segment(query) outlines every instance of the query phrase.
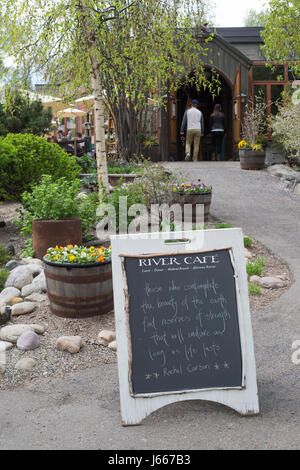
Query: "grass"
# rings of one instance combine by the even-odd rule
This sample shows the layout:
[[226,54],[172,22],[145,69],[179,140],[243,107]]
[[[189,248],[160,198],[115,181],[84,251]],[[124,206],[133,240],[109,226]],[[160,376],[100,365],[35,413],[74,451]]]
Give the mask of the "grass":
[[250,283],[249,282],[248,287],[249,294],[254,295],[261,295],[262,291],[260,286],[259,286],[254,283]]
[[218,224],[214,227],[217,229],[221,229],[232,228],[234,227],[230,224],[224,223],[220,223],[222,224]]
[[4,245],[0,244],[0,293],[4,288],[4,286],[7,279],[10,273],[5,269],[4,268],[5,264],[11,259],[11,256],[9,252],[5,247]]
[[246,236],[245,238],[244,236],[244,245],[245,249],[247,247],[251,247],[253,243],[253,241],[250,237]]
[[265,267],[265,264],[263,258],[258,257],[255,262],[248,261],[246,266],[247,274],[250,276],[255,275],[260,276],[262,273]]
[[11,258],[11,256],[8,250],[6,249],[4,245],[0,244],[0,267],[5,265]]
[[4,288],[4,286],[7,279],[9,275],[9,271],[8,271],[4,269],[0,269],[0,293]]

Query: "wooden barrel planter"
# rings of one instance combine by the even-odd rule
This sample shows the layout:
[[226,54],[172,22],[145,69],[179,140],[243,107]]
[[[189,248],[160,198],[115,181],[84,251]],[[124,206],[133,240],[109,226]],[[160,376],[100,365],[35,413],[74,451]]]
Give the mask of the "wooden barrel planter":
[[80,246],[82,243],[82,224],[80,218],[72,218],[68,219],[51,220],[41,219],[34,220],[32,224],[33,242],[34,256],[42,260],[49,247],[55,247],[56,245],[65,246],[71,244]]
[[44,256],[45,268],[45,274],[47,286],[47,293],[50,303],[50,310],[54,315],[65,318],[77,318],[81,319],[93,316],[101,315],[110,312],[113,308],[113,298],[112,275],[111,261],[109,260],[99,263],[88,263],[84,264],[76,263],[60,263],[49,261]]
[[204,221],[208,221],[209,217],[211,203],[212,197],[212,192],[202,193],[198,193],[190,194],[192,193],[187,193],[174,192],[172,195],[172,203],[180,203],[182,210],[182,216],[184,216],[184,204],[192,204],[192,223],[196,223],[197,219],[196,218],[197,213],[196,212],[197,204],[204,204]]
[[265,152],[256,152],[252,150],[242,149],[244,150],[239,150],[239,154],[240,162],[241,169],[248,170],[257,170],[264,169],[265,161]]

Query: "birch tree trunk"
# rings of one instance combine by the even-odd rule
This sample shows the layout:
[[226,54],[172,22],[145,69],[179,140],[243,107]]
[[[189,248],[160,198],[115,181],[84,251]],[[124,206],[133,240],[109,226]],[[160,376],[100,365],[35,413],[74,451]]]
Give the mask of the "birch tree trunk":
[[91,79],[94,98],[94,113],[95,117],[94,122],[96,139],[95,144],[97,167],[98,180],[99,188],[99,193],[101,197],[101,189],[100,185],[102,181],[104,186],[108,189],[108,183],[107,164],[105,142],[104,117],[104,107],[102,93],[102,88],[100,80],[99,73],[96,64],[91,57]]

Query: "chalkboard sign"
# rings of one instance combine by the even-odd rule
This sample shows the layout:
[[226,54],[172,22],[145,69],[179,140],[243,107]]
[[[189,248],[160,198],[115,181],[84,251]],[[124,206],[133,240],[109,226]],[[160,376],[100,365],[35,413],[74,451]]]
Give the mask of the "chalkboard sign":
[[153,237],[145,234],[115,236],[111,238],[114,299],[122,424],[127,425],[139,424],[148,414],[167,404],[185,400],[207,400],[222,403],[233,408],[243,415],[257,414],[259,410],[256,380],[256,372],[248,292],[243,234],[240,229],[221,229],[179,233],[176,241],[164,240],[175,236],[171,233]]
[[242,355],[236,291],[236,278],[230,249],[193,253],[166,254],[155,256],[124,257],[124,262],[128,288],[129,304],[129,320],[132,358],[131,371],[131,389],[133,395],[217,388],[239,388],[243,387]]

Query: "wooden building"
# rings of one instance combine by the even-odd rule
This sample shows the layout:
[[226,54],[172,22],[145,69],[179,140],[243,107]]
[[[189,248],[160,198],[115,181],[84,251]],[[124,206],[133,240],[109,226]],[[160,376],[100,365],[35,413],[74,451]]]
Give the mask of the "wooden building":
[[[209,51],[207,57],[203,58],[208,80],[213,68],[218,73],[221,86],[221,93],[213,99],[208,90],[198,91],[194,88],[184,86],[175,93],[168,92],[167,108],[160,111],[159,127],[158,132],[160,140],[160,159],[165,161],[172,160],[184,160],[184,149],[180,140],[180,128],[184,112],[189,106],[192,99],[197,99],[204,116],[205,127],[204,131],[205,135],[201,140],[200,159],[209,160],[211,153],[209,118],[215,104],[220,103],[226,117],[227,127],[222,158],[225,160],[237,158],[237,145],[241,137],[241,125],[244,106],[250,98],[255,98],[258,94],[264,98],[267,105],[267,117],[277,112],[276,104],[270,104],[281,98],[281,94],[287,82],[296,79],[288,68],[288,64],[280,66],[275,66],[273,71],[265,66],[266,62],[261,49],[263,42],[260,35],[262,28],[256,27],[241,27],[237,28],[215,28],[214,37],[209,46]],[[270,130],[266,128],[267,136],[271,138]]]

